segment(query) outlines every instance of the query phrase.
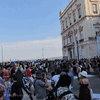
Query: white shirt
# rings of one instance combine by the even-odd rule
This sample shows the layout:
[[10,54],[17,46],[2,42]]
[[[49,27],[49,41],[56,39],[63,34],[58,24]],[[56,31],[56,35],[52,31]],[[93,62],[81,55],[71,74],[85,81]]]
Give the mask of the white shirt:
[[60,76],[61,75],[55,75],[51,78],[53,79],[51,80],[55,82],[54,86],[56,86],[59,80]]

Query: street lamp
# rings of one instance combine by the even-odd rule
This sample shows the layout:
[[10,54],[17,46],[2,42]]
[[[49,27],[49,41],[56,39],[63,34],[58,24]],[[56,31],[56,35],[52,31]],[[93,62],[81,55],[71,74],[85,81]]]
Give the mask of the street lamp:
[[2,58],[2,65],[3,63],[3,46],[1,46]]
[[42,51],[43,61],[44,59],[44,49],[42,47]]

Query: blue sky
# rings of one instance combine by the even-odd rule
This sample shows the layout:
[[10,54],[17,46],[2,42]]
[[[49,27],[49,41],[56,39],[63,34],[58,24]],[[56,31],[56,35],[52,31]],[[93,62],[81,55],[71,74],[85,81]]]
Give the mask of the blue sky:
[[[59,13],[60,9],[64,9],[63,10],[67,7],[68,3],[72,0],[1,0],[0,3],[0,38],[0,44],[4,46],[8,43],[9,44],[10,42],[10,45],[15,43],[15,45],[17,41],[18,42],[23,41],[21,42],[30,41],[43,40],[51,38],[58,38],[60,37],[61,29],[59,17]],[[7,53],[6,51],[5,53]]]

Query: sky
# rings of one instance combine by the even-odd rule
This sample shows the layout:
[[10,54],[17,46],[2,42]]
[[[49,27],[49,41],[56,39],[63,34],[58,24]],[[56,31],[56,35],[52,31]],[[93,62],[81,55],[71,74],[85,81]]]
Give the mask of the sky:
[[[13,60],[19,60],[34,59],[43,58],[43,56],[41,55],[44,55],[44,58],[55,57],[57,57],[62,56],[61,29],[59,17],[60,19],[59,13],[61,8],[63,10],[67,7],[68,3],[72,0],[1,0],[0,3],[0,47],[3,47],[3,60],[5,61],[10,59]],[[0,61],[2,61],[2,51],[0,48]],[[42,54],[42,48],[44,49]]]

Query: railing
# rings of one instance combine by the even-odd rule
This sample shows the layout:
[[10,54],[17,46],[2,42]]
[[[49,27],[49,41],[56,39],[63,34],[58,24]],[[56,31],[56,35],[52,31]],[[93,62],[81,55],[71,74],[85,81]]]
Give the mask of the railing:
[[96,40],[98,38],[94,37],[88,37],[88,40]]
[[85,39],[80,39],[79,41],[80,43],[85,41],[83,40]]
[[66,48],[68,46],[63,46],[63,48]]

